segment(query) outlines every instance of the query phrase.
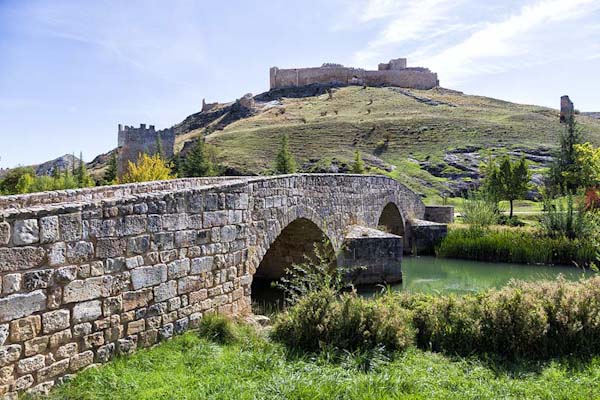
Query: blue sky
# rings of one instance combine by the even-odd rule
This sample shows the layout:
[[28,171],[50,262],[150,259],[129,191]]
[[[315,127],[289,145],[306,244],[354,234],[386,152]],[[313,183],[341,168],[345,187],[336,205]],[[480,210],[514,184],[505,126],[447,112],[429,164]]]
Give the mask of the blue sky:
[[409,66],[427,66],[438,73],[442,86],[512,101],[558,107],[559,97],[568,93],[581,111],[600,111],[600,0],[528,0],[524,1],[428,0],[281,0],[165,1],[0,0],[0,168],[42,162],[64,154],[82,151],[86,160],[115,147],[117,124],[154,124],[159,128],[168,127],[199,110],[202,101],[230,101],[248,92],[259,93],[268,89],[268,67],[318,66],[325,62],[334,62],[374,69],[379,62],[399,57],[408,57]]

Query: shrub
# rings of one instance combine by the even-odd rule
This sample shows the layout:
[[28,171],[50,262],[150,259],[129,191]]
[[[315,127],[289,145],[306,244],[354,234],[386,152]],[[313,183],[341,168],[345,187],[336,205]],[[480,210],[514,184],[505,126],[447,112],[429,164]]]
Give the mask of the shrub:
[[463,209],[462,214],[464,222],[472,226],[479,227],[486,227],[497,223],[499,214],[497,202],[491,200],[480,194],[471,193],[465,201],[463,205]]
[[441,257],[467,259],[481,261],[488,261],[535,264],[561,264],[566,265],[575,263],[581,265],[588,265],[596,260],[596,248],[594,242],[586,239],[570,239],[566,237],[546,237],[525,229],[509,229],[497,230],[473,228],[467,229],[456,229],[449,231],[447,236],[443,240],[437,250],[437,255]]
[[509,359],[527,358],[538,359],[574,354],[593,355],[600,353],[600,319],[598,315],[600,308],[600,277],[596,277],[580,282],[570,282],[560,279],[555,282],[534,283],[512,282],[502,290],[492,290],[482,294],[461,297],[449,296],[431,297],[428,302],[423,301],[413,304],[414,313],[413,322],[417,330],[416,344],[422,348],[454,354],[465,355],[475,353],[496,355]]
[[410,313],[395,303],[361,298],[352,293],[337,297],[333,290],[326,289],[320,292],[313,292],[301,299],[297,304],[280,315],[275,322],[272,333],[274,339],[285,344],[288,348],[313,352],[326,349],[353,351],[369,351],[383,347],[387,351],[402,351],[413,341],[414,333],[410,320]]
[[545,235],[552,237],[556,237],[565,236],[572,239],[577,238],[587,238],[593,236],[597,230],[598,225],[594,214],[585,210],[585,201],[576,202],[573,196],[567,195],[566,204],[562,201],[546,201],[544,205],[544,212],[540,219],[540,224]]
[[237,328],[233,321],[221,314],[205,314],[199,325],[198,332],[201,337],[205,337],[218,343],[227,344],[237,341],[239,336]]
[[123,177],[119,179],[119,183],[130,183],[172,179],[171,170],[170,166],[163,160],[159,154],[151,156],[145,153],[140,155],[136,163],[129,161],[127,169]]

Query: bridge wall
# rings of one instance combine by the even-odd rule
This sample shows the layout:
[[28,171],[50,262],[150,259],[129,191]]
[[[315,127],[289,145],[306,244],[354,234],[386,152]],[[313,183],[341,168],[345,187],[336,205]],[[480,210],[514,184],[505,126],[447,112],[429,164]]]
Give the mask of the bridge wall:
[[390,202],[397,204],[405,221],[423,217],[425,208],[417,195],[393,180],[382,177],[342,175],[290,175],[270,178],[192,179],[38,194],[0,199],[0,277],[3,285],[0,300],[0,396],[25,391],[44,392],[65,377],[95,363],[105,362],[118,353],[130,353],[138,347],[146,347],[197,325],[204,313],[216,311],[237,316],[250,312],[252,278],[264,254],[286,225],[298,218],[307,218],[323,229],[335,248],[339,249],[349,226],[357,224],[375,228],[383,208]]

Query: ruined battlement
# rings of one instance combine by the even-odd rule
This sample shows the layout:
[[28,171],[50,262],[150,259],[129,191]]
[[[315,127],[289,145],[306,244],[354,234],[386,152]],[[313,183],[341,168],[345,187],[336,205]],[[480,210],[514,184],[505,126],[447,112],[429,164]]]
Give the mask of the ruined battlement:
[[139,128],[120,124],[118,126],[118,145],[119,149],[118,170],[120,175],[125,171],[128,161],[135,162],[141,153],[152,155],[158,153],[158,143],[160,143],[163,156],[168,158],[174,155],[175,132],[173,128],[170,128],[157,131],[153,125],[140,124]]
[[273,66],[270,70],[270,89],[275,89],[289,87],[296,87],[318,83],[323,84],[380,86],[392,86],[419,89],[430,89],[439,85],[438,75],[423,67],[407,67],[407,58],[398,58],[379,64],[378,70],[367,70],[359,68],[345,67],[341,64],[327,63],[319,67],[283,69]]

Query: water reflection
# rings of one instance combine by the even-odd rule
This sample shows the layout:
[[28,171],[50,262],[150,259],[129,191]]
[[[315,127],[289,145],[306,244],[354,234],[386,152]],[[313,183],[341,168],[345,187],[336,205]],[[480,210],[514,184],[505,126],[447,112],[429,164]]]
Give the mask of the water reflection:
[[590,272],[583,273],[583,271],[574,267],[556,266],[544,266],[498,263],[480,262],[461,260],[443,259],[432,257],[405,257],[402,263],[403,277],[403,283],[392,287],[396,290],[406,290],[411,292],[434,293],[456,293],[460,294],[473,293],[492,288],[499,288],[505,285],[512,279],[516,279],[528,281],[553,280],[562,274],[567,280],[577,280],[584,276],[590,276]]

